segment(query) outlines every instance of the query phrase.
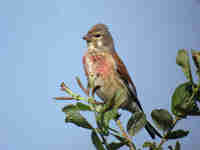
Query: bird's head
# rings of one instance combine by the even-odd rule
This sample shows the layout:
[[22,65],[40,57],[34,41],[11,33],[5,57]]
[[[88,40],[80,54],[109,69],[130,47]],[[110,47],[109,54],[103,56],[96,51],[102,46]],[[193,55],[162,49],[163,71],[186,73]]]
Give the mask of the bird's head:
[[83,38],[85,40],[86,40],[88,48],[93,48],[91,49],[95,48],[99,50],[110,50],[114,49],[114,46],[112,37],[106,25],[102,24],[97,24],[93,26]]

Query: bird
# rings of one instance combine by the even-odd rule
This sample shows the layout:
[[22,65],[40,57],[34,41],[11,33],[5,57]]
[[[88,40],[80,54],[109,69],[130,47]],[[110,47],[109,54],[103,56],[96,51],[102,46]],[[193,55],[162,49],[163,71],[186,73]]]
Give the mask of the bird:
[[[107,26],[107,25],[99,23],[95,25],[90,28],[86,35],[83,36],[83,40],[85,40],[87,44],[87,50],[83,56],[82,61],[85,73],[88,83],[88,89],[93,89],[93,93],[94,93],[101,99],[106,103],[113,103],[115,107],[117,107],[123,110],[127,110],[133,114],[136,112],[144,112],[138,98],[136,88],[133,82],[125,65],[122,60],[117,53],[115,49],[114,42],[111,34]],[[158,131],[151,125],[148,120],[145,125],[145,128],[153,140],[156,136],[161,137]]]

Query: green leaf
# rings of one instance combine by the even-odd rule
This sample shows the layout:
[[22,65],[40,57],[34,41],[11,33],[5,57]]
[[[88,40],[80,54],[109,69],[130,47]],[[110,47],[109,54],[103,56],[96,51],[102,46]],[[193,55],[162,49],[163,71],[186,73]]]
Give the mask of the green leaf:
[[108,127],[111,120],[114,120],[118,115],[118,110],[117,109],[113,109],[111,110],[106,112],[101,115],[103,115],[102,118],[103,116],[105,126],[107,126]]
[[[196,74],[197,74],[199,79],[198,83],[200,86],[200,51],[194,50],[192,48],[191,53],[192,51],[192,57],[194,62],[197,69]],[[196,99],[199,101],[200,101],[200,98]]]
[[110,149],[111,150],[116,150],[120,148],[125,145],[125,143],[117,142],[113,142],[108,145]]
[[104,135],[108,135],[109,133],[108,129],[109,130],[110,129],[109,126],[110,121],[115,119],[118,115],[118,110],[113,108],[114,109],[109,110],[105,112],[101,112],[97,113],[96,118],[97,124],[99,128],[100,128]]
[[192,100],[194,101],[191,101],[185,102],[181,104],[176,106],[176,108],[179,112],[183,112],[182,113],[187,115],[190,116],[200,116],[200,111],[198,106],[196,102],[197,101]]
[[72,123],[80,127],[88,129],[93,129],[93,128],[89,123],[80,113],[81,112],[75,111],[68,111],[66,114],[65,122],[68,123]]
[[92,142],[97,150],[105,150],[102,142],[99,138],[96,132],[94,131],[93,130],[91,136]]
[[186,137],[189,133],[189,131],[185,131],[180,129],[178,130],[168,132],[166,136],[164,137],[167,139],[176,139]]
[[68,113],[70,111],[78,111],[78,107],[76,105],[70,104],[66,106],[62,109],[63,112]]
[[75,106],[75,104],[70,104],[66,106],[62,109],[63,113],[64,111],[66,115],[65,122],[68,123],[72,123],[80,127],[88,129],[93,129],[92,125],[90,125],[90,124],[80,113],[80,111],[91,111],[90,106],[79,102],[78,103],[77,102]]
[[91,107],[88,105],[83,103],[77,102],[76,104],[80,111],[92,111]]
[[104,113],[97,113],[96,116],[96,121],[98,128],[100,131],[99,132],[105,136],[108,136],[109,135],[109,131],[108,126],[105,125],[102,115]]
[[192,57],[196,67],[199,72],[200,66],[200,51],[198,51],[193,49],[191,50],[192,54]]
[[155,142],[151,142],[148,141],[144,142],[144,143],[142,147],[145,148],[155,149],[156,147],[156,143]]
[[157,127],[162,130],[165,131],[170,130],[173,126],[173,118],[172,116],[167,110],[163,109],[156,109],[152,111],[151,114],[152,119]]
[[146,116],[143,112],[135,112],[134,115],[131,116],[127,124],[127,130],[129,134],[129,135],[133,136],[137,134],[146,124],[147,123]]
[[62,109],[63,113],[64,111],[66,115],[65,122],[68,123],[72,123],[80,127],[88,129],[92,129],[92,127],[86,119],[80,114],[79,110],[85,110],[85,107],[84,109],[80,108],[77,105],[71,104],[66,106]]
[[188,52],[186,50],[182,49],[180,51],[179,49],[176,59],[176,63],[181,67],[183,72],[184,72],[185,75],[188,80],[190,81],[194,80],[192,78],[190,65],[189,60]]
[[175,146],[175,150],[181,150],[181,147],[179,141],[177,141]]
[[75,104],[70,104],[66,106],[61,110],[66,113],[70,111],[92,111],[92,110],[90,106],[83,103],[78,102]]
[[194,85],[190,82],[185,82],[187,83],[180,84],[175,90],[172,97],[171,110],[174,115],[179,117],[183,117],[183,118],[187,116],[188,115],[198,115],[200,111],[196,103],[196,99],[197,95],[194,95],[193,88]]
[[156,143],[155,142],[151,142],[148,141],[144,142],[143,147],[144,148],[149,148],[149,150],[163,150],[163,148],[159,146],[157,147]]

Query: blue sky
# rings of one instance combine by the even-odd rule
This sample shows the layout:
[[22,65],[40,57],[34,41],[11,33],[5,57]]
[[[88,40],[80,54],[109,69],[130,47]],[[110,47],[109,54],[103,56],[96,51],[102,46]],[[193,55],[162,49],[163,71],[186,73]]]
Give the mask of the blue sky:
[[[126,1],[103,0],[99,1],[83,1],[79,0],[69,1],[60,0],[42,1],[37,0],[31,1],[24,1],[22,0],[14,1],[9,0],[0,2],[0,18],[1,22],[0,35],[1,42],[0,47],[0,64],[1,72],[0,85],[1,97],[0,116],[1,120],[0,129],[0,149],[9,150],[23,150],[27,149],[31,150],[78,149],[82,148],[90,150],[94,149],[89,136],[91,132],[64,123],[64,114],[60,111],[63,105],[62,103],[56,103],[51,97],[64,95],[59,89],[59,85],[63,80],[78,93],[82,93],[74,81],[75,76],[79,76],[84,83],[86,83],[82,66],[82,56],[86,49],[86,45],[82,37],[92,25],[100,22],[108,25],[115,40],[116,49],[126,65],[137,87],[139,98],[150,121],[150,111],[155,108],[161,108],[170,109],[170,98],[176,86],[185,81],[185,77],[175,63],[176,51],[181,48],[193,48],[200,49],[200,21],[199,17],[200,11],[200,5],[197,0],[183,1],[175,0],[161,1],[157,0],[151,1],[140,0]],[[199,133],[194,131],[199,130],[200,118],[192,117],[179,123],[177,127],[191,130],[190,136],[180,141],[183,145],[183,149],[191,149],[195,150],[199,149]],[[134,138],[134,142],[139,146],[144,142],[144,138],[149,141],[150,139],[144,129]],[[91,120],[92,116],[87,116]]]

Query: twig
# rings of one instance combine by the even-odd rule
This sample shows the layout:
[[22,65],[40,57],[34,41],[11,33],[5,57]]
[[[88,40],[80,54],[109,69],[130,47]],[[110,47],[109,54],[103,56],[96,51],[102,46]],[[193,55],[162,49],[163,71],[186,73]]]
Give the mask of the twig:
[[[84,88],[84,87],[80,79],[78,78],[80,77],[76,77],[76,79],[77,83],[83,92],[89,97],[90,95],[90,89],[88,88],[89,89]],[[92,96],[93,100],[92,104],[97,104],[97,105],[101,104],[105,104],[103,102],[99,102],[95,100],[94,95],[96,93],[92,93]],[[95,92],[94,90],[93,92]]]
[[73,97],[53,97],[53,99],[58,100],[73,100]]
[[70,95],[72,99],[80,101],[78,100],[80,100],[84,101],[88,103],[91,103],[91,98],[87,98],[89,99],[79,96],[81,95],[76,94],[71,91],[69,87],[68,88],[64,82],[62,82],[60,86],[61,86],[61,90],[64,91]]
[[103,143],[107,149],[107,150],[111,150],[104,136],[100,133],[99,133],[103,141]]
[[173,122],[173,126],[174,124],[173,128],[174,128],[178,121],[182,119],[178,117],[177,116]]
[[89,104],[93,104],[100,105],[104,104],[104,103],[96,101],[93,97],[86,98],[79,96],[81,95],[76,94],[70,90],[70,88],[66,86],[66,85],[63,81],[60,86],[61,86],[61,90],[64,91],[70,95],[72,97],[55,97],[52,99],[61,100],[71,100],[84,101],[88,103]]
[[81,82],[79,77],[76,77],[76,79],[77,83],[84,93],[88,96],[89,96],[89,89],[86,89]]
[[164,138],[163,137],[159,145],[158,144],[158,148],[161,148],[163,144],[168,140]]
[[122,135],[125,139],[126,137],[126,139],[128,142],[128,143],[130,150],[135,150],[135,148],[133,147],[131,139],[129,137],[125,131],[122,125],[122,124],[118,118],[116,121],[117,125],[120,129],[122,133]]

